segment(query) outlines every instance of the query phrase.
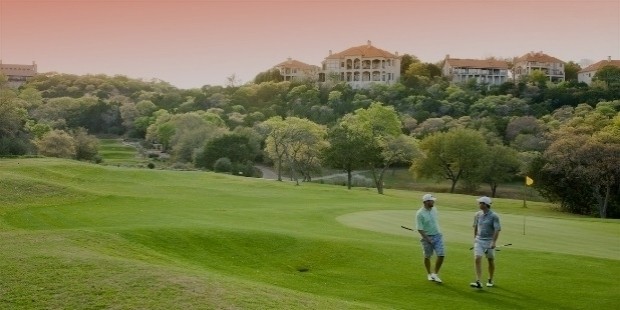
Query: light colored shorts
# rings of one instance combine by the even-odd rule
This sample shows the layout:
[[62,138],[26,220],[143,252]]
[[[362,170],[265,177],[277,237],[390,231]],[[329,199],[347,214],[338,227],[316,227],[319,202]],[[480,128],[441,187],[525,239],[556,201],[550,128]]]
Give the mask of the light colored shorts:
[[476,257],[485,255],[486,257],[490,259],[494,259],[495,257],[495,250],[490,248],[492,243],[492,240],[483,240],[475,239],[474,246],[474,256]]
[[423,239],[420,240],[423,250],[423,254],[425,258],[430,258],[432,255],[434,251],[437,256],[445,256],[445,253],[443,241],[442,234],[438,234],[436,235],[428,236],[432,239],[433,243],[432,244]]

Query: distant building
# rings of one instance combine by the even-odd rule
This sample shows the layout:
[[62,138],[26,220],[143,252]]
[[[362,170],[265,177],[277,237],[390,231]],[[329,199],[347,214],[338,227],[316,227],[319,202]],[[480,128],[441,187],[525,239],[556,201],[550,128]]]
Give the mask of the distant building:
[[592,83],[592,79],[598,70],[604,67],[609,65],[614,66],[620,68],[620,60],[612,60],[610,55],[607,60],[602,60],[593,64],[582,69],[578,73],[578,82],[583,82],[589,85]]
[[544,52],[530,52],[514,60],[513,72],[513,76],[516,81],[524,77],[529,75],[535,70],[540,70],[553,82],[560,82],[565,80],[564,62],[556,58],[543,53]]
[[319,78],[320,81],[335,79],[339,81],[344,81],[354,88],[368,88],[372,83],[393,84],[399,81],[400,77],[400,58],[397,53],[391,53],[373,46],[369,40],[366,45],[352,47],[341,52],[333,54],[331,50],[328,55],[322,63],[322,71]]
[[310,65],[294,59],[288,58],[287,60],[273,67],[278,70],[283,77],[285,81],[302,80],[311,80],[316,81],[318,78],[320,67],[315,65]]
[[30,78],[37,74],[37,65],[33,60],[32,65],[12,64],[4,64],[0,59],[0,72],[7,76],[9,86],[12,87],[17,88],[22,85]]
[[442,76],[447,77],[452,83],[462,83],[473,79],[480,84],[499,85],[508,81],[509,66],[507,62],[505,61],[490,59],[484,60],[451,58],[447,54],[442,69]]

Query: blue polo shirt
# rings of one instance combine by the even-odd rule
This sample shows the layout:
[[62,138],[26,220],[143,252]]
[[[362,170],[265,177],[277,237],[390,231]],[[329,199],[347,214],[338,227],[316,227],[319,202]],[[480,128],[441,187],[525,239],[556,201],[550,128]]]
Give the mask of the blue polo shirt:
[[501,230],[500,220],[498,215],[489,209],[486,214],[481,210],[476,213],[474,219],[473,227],[477,227],[477,238],[481,240],[492,240],[495,232]]

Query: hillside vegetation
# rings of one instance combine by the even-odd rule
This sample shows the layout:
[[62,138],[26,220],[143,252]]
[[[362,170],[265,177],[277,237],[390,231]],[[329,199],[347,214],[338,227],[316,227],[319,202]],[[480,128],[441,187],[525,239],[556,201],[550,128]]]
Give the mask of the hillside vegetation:
[[[449,193],[485,194],[494,197],[517,197],[505,184],[524,184],[526,177],[533,181],[532,188],[538,198],[557,203],[563,211],[603,218],[620,218],[620,67],[606,66],[597,71],[590,84],[577,81],[578,64],[566,62],[566,81],[551,80],[544,71],[535,70],[528,75],[496,85],[475,79],[457,83],[441,73],[442,64],[421,63],[415,56],[404,54],[402,58],[400,80],[391,84],[375,83],[363,88],[355,88],[337,76],[328,77],[325,81],[307,80],[284,81],[267,73],[244,85],[209,86],[191,89],[179,89],[164,81],[134,79],[121,75],[109,76],[102,74],[75,75],[55,72],[39,73],[17,89],[11,87],[6,76],[0,74],[0,157],[41,156],[73,159],[122,166],[214,171],[250,177],[261,177],[255,165],[273,167],[279,179],[285,173],[298,184],[331,169],[347,173],[346,186],[374,187],[380,195],[390,181],[386,172],[395,167],[408,168],[410,177],[422,180],[449,182]],[[141,157],[127,157],[126,146],[114,151],[101,137],[120,137],[140,148]],[[370,178],[351,180],[351,171],[370,171]]]
[[179,171],[102,166],[62,159],[0,159],[0,255],[1,267],[0,308],[9,309],[431,309],[577,309],[590,308],[610,309],[617,306],[620,268],[620,225],[618,220],[594,219],[558,212],[552,204],[528,201],[528,208],[522,208],[522,200],[496,199],[493,207],[502,217],[503,228],[499,243],[513,243],[498,253],[497,287],[477,291],[467,287],[474,274],[470,250],[472,216],[477,207],[473,196],[439,193],[437,202],[448,251],[440,285],[427,281],[422,262],[418,235],[399,226],[412,226],[414,212],[420,207],[421,192],[387,189],[382,196],[370,189],[341,187],[311,183],[280,182],[195,171]]

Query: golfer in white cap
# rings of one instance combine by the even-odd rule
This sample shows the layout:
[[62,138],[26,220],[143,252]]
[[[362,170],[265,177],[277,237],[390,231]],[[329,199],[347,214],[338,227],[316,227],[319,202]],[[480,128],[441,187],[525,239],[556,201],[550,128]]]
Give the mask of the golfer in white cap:
[[488,269],[489,277],[486,286],[490,287],[494,286],[493,278],[495,269],[495,250],[496,244],[501,228],[499,216],[491,210],[492,199],[486,196],[484,196],[477,199],[480,211],[476,212],[473,223],[474,235],[474,251],[475,263],[476,281],[469,284],[476,288],[483,288],[480,282],[482,271],[481,264],[482,256],[485,255],[488,261]]
[[[438,275],[445,256],[442,236],[438,222],[438,214],[436,208],[434,208],[434,203],[436,199],[432,194],[425,194],[422,198],[423,206],[416,213],[416,230],[420,233],[424,259],[424,263],[427,273],[427,280],[439,283],[443,282]],[[430,259],[434,251],[437,257],[434,269],[431,273],[431,261]]]

